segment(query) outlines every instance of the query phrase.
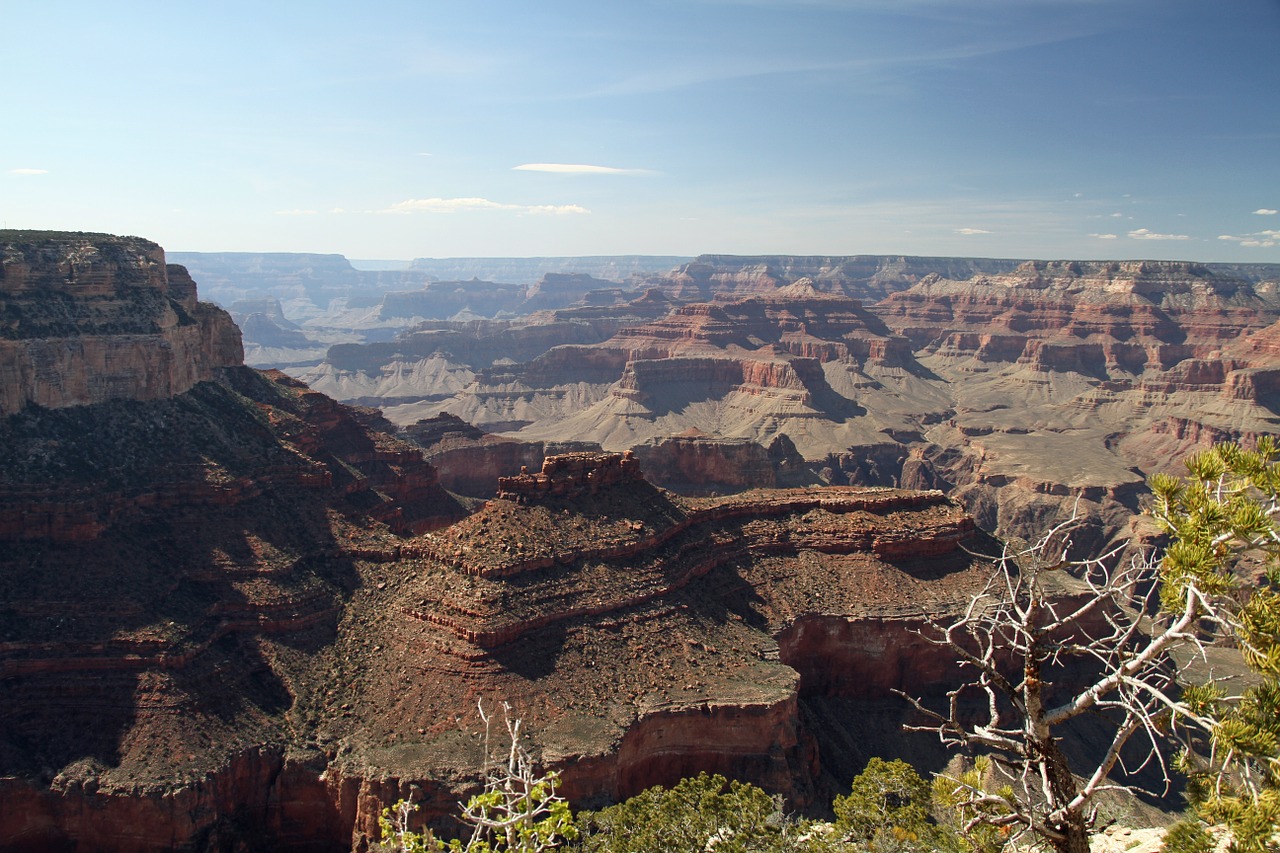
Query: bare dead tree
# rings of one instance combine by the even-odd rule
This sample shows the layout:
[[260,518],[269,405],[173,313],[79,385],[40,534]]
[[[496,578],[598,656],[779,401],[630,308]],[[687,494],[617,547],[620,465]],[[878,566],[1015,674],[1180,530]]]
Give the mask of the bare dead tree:
[[444,842],[429,829],[414,831],[410,829],[410,817],[418,807],[404,799],[384,809],[379,822],[381,839],[371,849],[401,853],[535,853],[560,848],[577,837],[578,832],[567,801],[556,794],[558,774],[540,772],[522,742],[522,720],[512,717],[510,704],[502,702],[502,712],[508,745],[505,758],[496,753],[491,742],[497,715],[486,710],[482,699],[477,702],[479,717],[484,726],[483,791],[462,804],[461,821],[472,829],[468,838]]
[[480,853],[507,851],[532,853],[560,847],[564,841],[574,839],[577,833],[568,804],[564,799],[556,794],[557,773],[540,773],[522,742],[522,720],[511,716],[511,705],[502,702],[503,720],[509,745],[505,759],[496,756],[489,745],[495,716],[486,711],[482,700],[477,702],[478,713],[485,728],[484,742],[485,746],[484,792],[473,797],[462,808],[462,820],[473,828],[472,836],[465,845],[455,849]]
[[[929,722],[908,730],[937,732],[944,744],[989,754],[1005,784],[995,790],[958,781],[971,826],[988,823],[1018,834],[1032,832],[1061,853],[1088,853],[1088,834],[1096,819],[1096,795],[1108,789],[1129,788],[1109,778],[1117,765],[1131,773],[1153,764],[1169,780],[1170,774],[1161,745],[1170,711],[1189,724],[1199,719],[1178,701],[1175,685],[1177,666],[1170,654],[1181,646],[1205,654],[1199,632],[1203,619],[1216,620],[1219,606],[1192,583],[1185,584],[1179,610],[1153,616],[1160,562],[1148,553],[1119,560],[1119,549],[1101,557],[1075,561],[1066,559],[1074,516],[1026,548],[1009,546],[993,562],[992,577],[959,618],[947,624],[932,622],[920,635],[954,653],[966,680],[949,694],[946,710],[938,711],[902,693]],[[1114,727],[1105,753],[1090,767],[1072,768],[1060,745],[1063,725],[1086,714],[1096,714]],[[1138,766],[1124,767],[1121,751],[1136,737],[1140,742]],[[1069,572],[1072,583],[1055,583],[1055,573]],[[1076,586],[1072,595],[1049,589]]]

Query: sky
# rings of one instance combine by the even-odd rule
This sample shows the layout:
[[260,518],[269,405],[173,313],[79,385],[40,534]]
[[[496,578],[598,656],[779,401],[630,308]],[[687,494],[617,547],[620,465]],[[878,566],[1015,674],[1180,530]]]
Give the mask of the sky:
[[133,233],[175,251],[324,252],[360,259],[628,254],[902,254],[1061,259],[1135,258],[1280,263],[1280,0],[631,0],[618,2],[392,0],[219,3],[0,0],[5,37],[0,56],[0,227]]

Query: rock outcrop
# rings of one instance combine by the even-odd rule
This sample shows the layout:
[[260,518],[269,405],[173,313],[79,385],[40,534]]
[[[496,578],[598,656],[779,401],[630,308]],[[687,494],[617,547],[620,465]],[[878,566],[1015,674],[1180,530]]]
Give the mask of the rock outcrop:
[[1217,440],[1247,441],[1280,428],[1280,408],[1270,388],[1276,363],[1266,344],[1280,310],[1275,284],[1222,276],[1204,264],[1149,262],[1028,262],[1009,274],[953,282],[934,275],[876,305],[875,311],[889,326],[909,339],[922,365],[947,382],[952,405],[944,420],[922,426],[922,441],[912,448],[912,482],[942,484],[954,490],[989,529],[1035,530],[1061,511],[1062,503],[1079,497],[1098,521],[1098,536],[1127,535],[1147,476],[1160,471],[1179,473],[1184,456]]
[[117,400],[156,400],[172,398],[213,375],[218,368],[239,365],[243,357],[239,331],[222,309],[197,301],[195,285],[182,267],[167,265],[162,248],[146,240],[99,235],[46,232],[0,231],[0,415],[12,414],[32,405],[55,408]]
[[[721,468],[718,491],[769,483],[759,451],[783,436],[797,448],[814,478],[833,484],[922,485],[954,490],[985,527],[1031,536],[1078,498],[1095,525],[1083,548],[1126,534],[1149,475],[1178,468],[1180,458],[1214,441],[1250,439],[1280,429],[1277,324],[1280,320],[1280,268],[1163,262],[1006,262],[945,259],[707,258],[647,282],[672,307],[662,318],[645,320],[636,314],[606,340],[556,346],[536,355],[475,370],[465,386],[402,408],[386,398],[388,416],[401,422],[447,411],[490,432],[532,442],[583,441],[648,457],[657,480],[696,493],[681,467]],[[714,441],[737,442],[741,473],[726,473],[728,447],[711,450]],[[842,294],[876,287],[889,296],[869,307]]]

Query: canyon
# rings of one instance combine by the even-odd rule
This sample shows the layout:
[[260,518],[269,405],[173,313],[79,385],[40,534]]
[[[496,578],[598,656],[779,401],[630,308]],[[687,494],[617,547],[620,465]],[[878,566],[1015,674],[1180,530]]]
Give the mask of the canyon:
[[[958,262],[928,271],[924,259],[734,258],[711,256],[614,286],[579,271],[552,271],[519,297],[544,301],[527,317],[426,319],[390,339],[336,342],[323,364],[286,371],[245,367],[239,330],[226,311],[198,300],[193,277],[152,242],[106,235],[0,231],[0,307],[0,850],[359,849],[375,834],[379,810],[403,797],[419,804],[419,818],[446,829],[476,782],[486,747],[476,705],[509,703],[530,734],[529,746],[576,807],[598,806],[705,769],[757,783],[801,810],[821,810],[873,754],[907,757],[926,770],[946,762],[940,747],[899,731],[908,711],[893,689],[936,700],[955,682],[954,662],[917,632],[964,607],[988,579],[993,530],[1032,530],[1073,506],[1090,514],[1085,547],[1131,534],[1145,476],[1206,442],[1275,433],[1280,396],[1280,307],[1275,270],[1157,262]],[[270,301],[255,310],[281,330],[298,320]],[[1062,572],[1055,592],[1070,595],[1075,582]]]
[[[1182,457],[1217,440],[1249,440],[1280,429],[1277,364],[1273,347],[1280,315],[1280,269],[1273,265],[1211,265],[1182,262],[999,261],[893,258],[704,258],[634,283],[634,300],[604,307],[581,304],[528,316],[494,329],[423,326],[386,343],[335,347],[324,364],[289,372],[337,398],[378,406],[399,425],[448,414],[504,439],[529,442],[568,441],[645,455],[656,483],[681,490],[730,490],[778,483],[778,467],[751,462],[749,477],[714,459],[716,441],[735,459],[765,459],[774,441],[786,441],[804,461],[782,476],[785,481],[941,488],[958,497],[984,528],[1027,537],[1072,507],[1092,520],[1081,547],[1096,548],[1128,537],[1150,475],[1178,471]],[[494,347],[497,334],[531,345]]]
[[[0,439],[0,850],[224,849],[265,844],[280,850],[347,850],[368,842],[381,808],[403,797],[421,804],[421,818],[446,827],[484,759],[476,702],[511,703],[544,767],[561,772],[564,793],[579,807],[603,804],[704,769],[763,784],[799,809],[821,808],[874,751],[891,750],[905,706],[887,700],[890,687],[932,697],[946,689],[951,661],[915,633],[929,618],[962,608],[988,576],[981,554],[997,547],[960,505],[937,490],[804,485],[797,447],[780,438],[760,456],[745,442],[730,450],[689,435],[653,445],[703,446],[729,477],[749,457],[781,487],[685,498],[648,482],[639,454],[541,444],[545,459],[516,456],[484,500],[450,492],[418,441],[454,450],[524,444],[485,435],[460,419],[443,417],[402,430],[377,410],[340,403],[280,371],[248,369],[239,360],[237,330],[151,242],[100,235],[0,231],[5,261],[2,315],[17,353],[57,339],[68,353],[55,371],[7,372]],[[779,396],[778,412],[809,406],[827,345],[792,328],[766,355],[726,363],[713,353],[687,357],[690,370]],[[897,363],[907,355],[846,297],[822,297],[800,284],[780,299],[835,300],[826,322],[849,333],[848,356]],[[631,347],[664,347],[682,326],[655,322],[655,332],[629,338]],[[728,333],[716,312],[694,310],[711,351]],[[105,395],[93,390],[100,351],[120,377]],[[779,304],[766,294],[732,310],[768,316]],[[168,352],[190,361],[169,374],[150,371]],[[176,326],[200,344],[179,348],[165,332]],[[630,402],[653,408],[642,374]],[[617,353],[602,347],[598,367],[615,364]]]

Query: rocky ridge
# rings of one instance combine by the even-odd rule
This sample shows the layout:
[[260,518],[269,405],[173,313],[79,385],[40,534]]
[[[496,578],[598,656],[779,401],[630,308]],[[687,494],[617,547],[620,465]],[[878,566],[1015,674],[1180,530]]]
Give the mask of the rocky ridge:
[[[776,473],[755,461],[782,435],[803,457],[810,476],[823,482],[953,489],[985,527],[1029,536],[1079,498],[1096,523],[1088,548],[1127,534],[1149,475],[1177,468],[1180,458],[1216,440],[1248,440],[1280,428],[1275,330],[1280,319],[1280,269],[1264,265],[1228,267],[1180,262],[951,262],[961,278],[925,271],[927,259],[729,258],[709,256],[645,283],[671,305],[668,314],[646,320],[637,313],[608,339],[555,346],[533,356],[474,370],[468,385],[413,403],[384,398],[384,411],[402,423],[445,412],[504,437],[534,442],[579,441],[653,457],[650,448],[667,443],[649,470],[665,485],[697,490],[681,470],[714,470],[707,447],[723,440],[751,475],[722,475],[723,490],[776,483]],[[841,289],[866,288],[877,274],[891,293],[870,306],[841,294]],[[787,280],[796,271],[816,276]]]

